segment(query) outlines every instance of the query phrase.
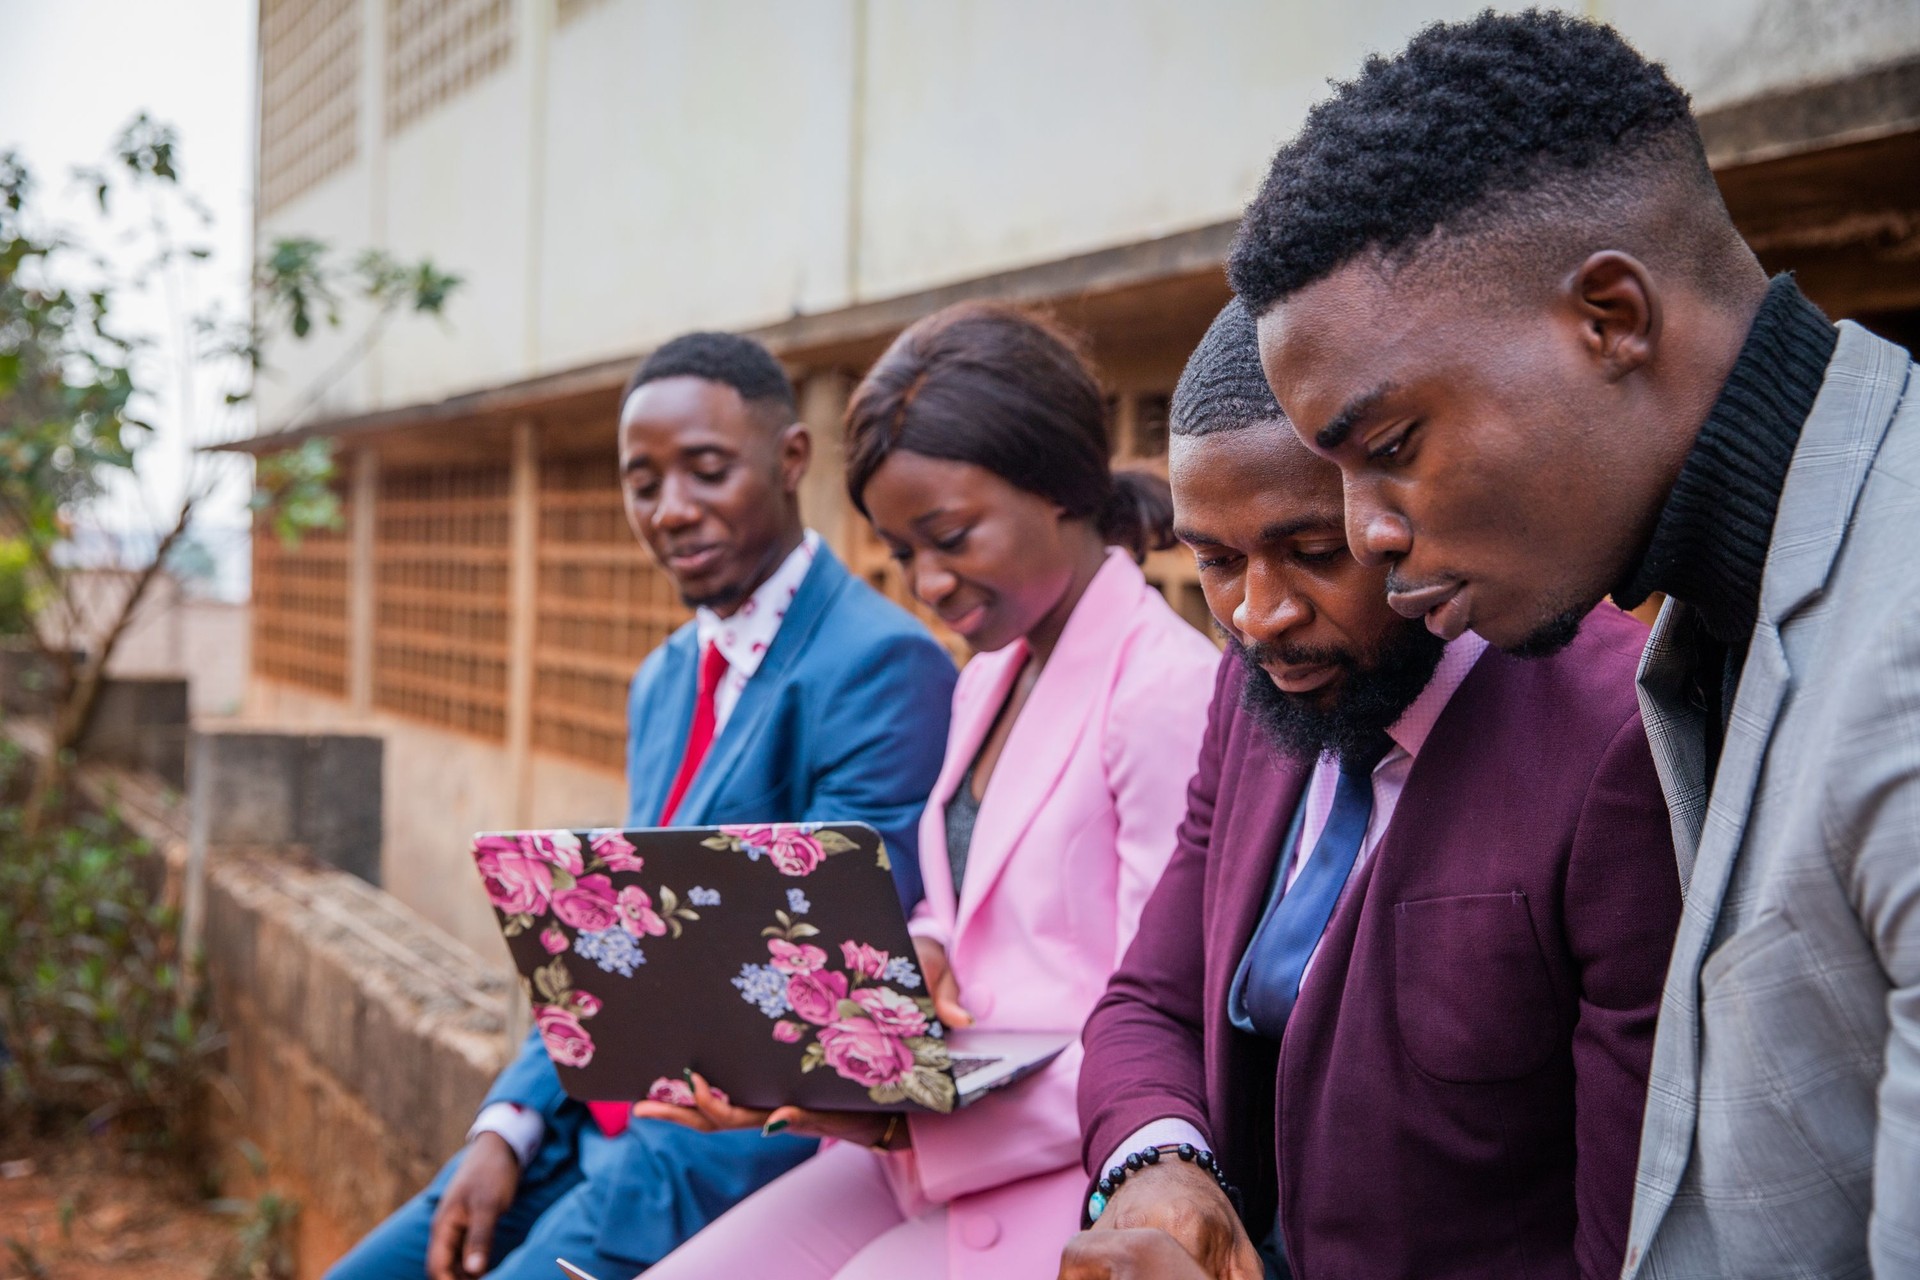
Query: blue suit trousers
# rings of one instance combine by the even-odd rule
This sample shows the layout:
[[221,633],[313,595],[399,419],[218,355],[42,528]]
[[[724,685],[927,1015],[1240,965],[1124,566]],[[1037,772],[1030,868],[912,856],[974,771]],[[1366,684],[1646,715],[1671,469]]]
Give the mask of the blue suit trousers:
[[[784,1136],[768,1139],[750,1131],[701,1139],[719,1146],[712,1153],[721,1166],[713,1171],[724,1181],[730,1172],[742,1183],[698,1190],[674,1186],[621,1188],[621,1173],[634,1157],[628,1146],[641,1137],[633,1131],[612,1139],[587,1123],[564,1136],[550,1131],[514,1201],[496,1225],[491,1245],[489,1280],[560,1280],[555,1258],[563,1257],[601,1280],[626,1280],[738,1199],[814,1153],[816,1142]],[[369,1234],[327,1272],[326,1280],[423,1280],[432,1218],[462,1156],[455,1156],[427,1186]],[[639,1235],[656,1239],[648,1258],[617,1257],[600,1252],[607,1213],[638,1212],[658,1217]],[[645,1121],[636,1128],[681,1131]],[[572,1151],[546,1149],[556,1143],[574,1144]]]
[[[522,1182],[515,1200],[496,1225],[492,1240],[490,1277],[494,1280],[561,1280],[554,1258],[563,1257],[602,1280],[624,1280],[638,1270],[632,1262],[602,1257],[594,1247],[600,1231],[601,1198],[594,1195],[587,1169],[602,1162],[593,1147],[614,1147],[617,1141],[592,1130],[580,1133],[581,1160],[539,1162],[545,1170]],[[328,1271],[326,1280],[423,1280],[431,1222],[447,1185],[464,1154],[464,1150],[445,1165],[431,1183],[364,1238]]]

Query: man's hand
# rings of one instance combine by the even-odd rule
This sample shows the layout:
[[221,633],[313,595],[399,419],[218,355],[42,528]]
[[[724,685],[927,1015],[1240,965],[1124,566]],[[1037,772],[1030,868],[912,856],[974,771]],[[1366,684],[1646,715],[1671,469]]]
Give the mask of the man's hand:
[[1177,1242],[1211,1280],[1262,1280],[1265,1267],[1226,1195],[1212,1176],[1197,1165],[1164,1155],[1160,1161],[1130,1174],[1110,1199],[1088,1236],[1105,1232],[1131,1234],[1130,1228],[1155,1228]]
[[472,1141],[444,1192],[431,1222],[426,1272],[430,1280],[472,1280],[488,1271],[492,1238],[497,1221],[514,1200],[520,1177],[519,1163],[510,1145],[497,1133],[483,1132]]
[[[1070,1239],[1063,1253],[1058,1280],[1212,1280],[1208,1272],[1202,1269],[1172,1237],[1154,1228],[1102,1229],[1096,1227]],[[1256,1279],[1263,1273],[1254,1271]]]
[[914,941],[919,967],[925,979],[937,1018],[948,1027],[963,1028],[973,1026],[974,1019],[960,1004],[957,981],[949,965],[944,948],[938,941],[916,936]]
[[[802,1137],[833,1138],[868,1146],[878,1142],[889,1126],[886,1114],[859,1112],[818,1111],[787,1105],[770,1112],[736,1106],[697,1073],[689,1073],[695,1100],[691,1107],[645,1100],[634,1105],[633,1113],[636,1118],[665,1120],[702,1133],[757,1128],[768,1136],[783,1132]],[[905,1125],[895,1125],[896,1135],[905,1135]]]

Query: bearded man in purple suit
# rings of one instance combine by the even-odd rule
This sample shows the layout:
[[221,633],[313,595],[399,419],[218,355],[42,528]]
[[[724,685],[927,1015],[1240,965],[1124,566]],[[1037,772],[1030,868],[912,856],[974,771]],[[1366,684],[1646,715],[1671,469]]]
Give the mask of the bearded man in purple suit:
[[1339,473],[1296,439],[1260,372],[1253,323],[1236,300],[1220,316],[1191,360],[1174,397],[1171,465],[1179,536],[1193,550],[1210,609],[1229,641],[1178,847],[1124,963],[1086,1027],[1080,1094],[1092,1224],[1067,1250],[1062,1277],[1201,1275],[1225,1278],[1615,1277],[1622,1266],[1656,1012],[1681,900],[1669,822],[1637,708],[1633,677],[1646,632],[1637,621],[1603,604],[1564,651],[1534,660],[1493,650],[1471,632],[1444,642],[1386,606],[1383,568],[1364,568],[1347,551]]

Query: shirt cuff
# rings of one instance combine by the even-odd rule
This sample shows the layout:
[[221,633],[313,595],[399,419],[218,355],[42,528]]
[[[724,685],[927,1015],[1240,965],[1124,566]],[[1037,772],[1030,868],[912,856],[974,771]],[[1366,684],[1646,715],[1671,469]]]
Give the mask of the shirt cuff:
[[939,944],[943,950],[948,949],[949,938],[947,929],[929,916],[916,916],[908,921],[908,931],[911,938],[924,938]]
[[1210,1141],[1188,1121],[1175,1118],[1161,1118],[1150,1122],[1135,1131],[1123,1141],[1095,1173],[1097,1177],[1125,1159],[1126,1155],[1152,1147],[1187,1143],[1199,1150],[1211,1150]]
[[466,1136],[469,1143],[481,1133],[494,1133],[501,1137],[512,1150],[523,1170],[531,1164],[544,1136],[544,1122],[540,1113],[514,1102],[495,1102],[483,1108]]

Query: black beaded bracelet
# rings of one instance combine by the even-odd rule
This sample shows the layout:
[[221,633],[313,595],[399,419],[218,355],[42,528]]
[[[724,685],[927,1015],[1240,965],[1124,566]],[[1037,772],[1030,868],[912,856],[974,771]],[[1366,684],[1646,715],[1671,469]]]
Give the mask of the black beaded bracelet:
[[1163,1154],[1172,1153],[1185,1162],[1195,1164],[1209,1173],[1238,1213],[1242,1203],[1240,1193],[1228,1181],[1211,1152],[1184,1142],[1148,1147],[1127,1155],[1123,1161],[1111,1167],[1097,1183],[1095,1191],[1087,1202],[1082,1227],[1089,1227],[1101,1216],[1111,1199],[1130,1174],[1160,1162]]

